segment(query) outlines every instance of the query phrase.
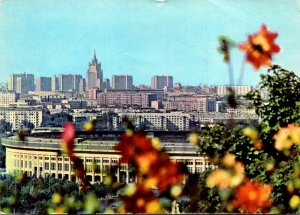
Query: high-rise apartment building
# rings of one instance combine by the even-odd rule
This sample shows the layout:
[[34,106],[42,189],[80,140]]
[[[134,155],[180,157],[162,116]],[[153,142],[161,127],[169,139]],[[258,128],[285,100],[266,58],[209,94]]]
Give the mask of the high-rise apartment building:
[[67,75],[61,74],[59,77],[59,90],[62,91],[68,91],[73,89],[73,83],[72,85],[73,78],[71,74]]
[[59,78],[59,90],[62,91],[69,91],[73,90],[78,91],[80,90],[80,80],[82,79],[82,75],[70,74],[67,75],[61,74]]
[[35,80],[35,91],[51,91],[52,89],[52,78],[50,77],[37,77]]
[[59,82],[59,78],[54,75],[53,75],[51,79],[51,91],[55,91],[59,90],[59,85],[60,87]]
[[126,75],[113,75],[112,78],[112,89],[132,89],[133,87],[133,77],[129,75],[125,74]]
[[89,66],[87,72],[86,78],[87,86],[86,88],[87,90],[95,88],[103,89],[103,70],[101,69],[101,65],[100,61],[98,64],[98,61],[96,57],[96,52],[94,52],[94,58],[93,58],[91,63],[89,63]]
[[104,79],[103,84],[103,89],[110,89],[111,88],[110,84],[110,80],[108,79]]
[[80,89],[80,83],[82,79],[83,79],[81,75],[79,75],[73,74],[72,77],[73,81],[72,79],[72,85],[73,85],[72,89],[76,91],[79,91]]
[[82,93],[86,91],[86,79],[82,78],[81,78],[79,84],[79,92],[81,92]]
[[15,93],[26,94],[30,91],[34,91],[34,75],[32,74],[22,73],[24,74],[11,74],[8,79],[8,89],[17,92]]
[[164,87],[166,87],[170,89],[174,88],[173,87],[173,76],[166,75],[160,76],[159,76],[156,75],[152,77],[151,82],[151,88],[154,89],[164,89]]

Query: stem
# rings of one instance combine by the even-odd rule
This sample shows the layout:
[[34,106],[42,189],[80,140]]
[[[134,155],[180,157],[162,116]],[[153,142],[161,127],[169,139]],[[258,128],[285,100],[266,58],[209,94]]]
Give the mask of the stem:
[[232,86],[234,85],[234,81],[233,70],[232,65],[230,59],[227,63],[228,67],[229,79],[229,85]]
[[238,81],[238,85],[242,85],[242,83],[244,75],[246,62],[245,59],[244,59],[241,66],[240,75]]

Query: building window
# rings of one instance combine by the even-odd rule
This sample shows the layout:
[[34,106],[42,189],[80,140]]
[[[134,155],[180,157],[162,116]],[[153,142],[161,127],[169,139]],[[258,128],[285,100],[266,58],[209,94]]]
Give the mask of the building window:
[[202,172],[202,168],[200,167],[196,167],[196,173],[198,173]]
[[95,173],[100,173],[101,171],[101,165],[99,164],[97,164],[95,169]]
[[93,171],[93,165],[89,164],[87,165],[86,166],[86,170],[89,174],[90,173]]
[[127,166],[122,166],[121,165],[120,170],[127,170]]
[[45,170],[49,170],[49,163],[47,161],[45,164]]
[[51,170],[56,170],[56,163],[51,163]]
[[69,171],[69,164],[64,164],[64,169],[65,171]]
[[62,171],[62,163],[58,163],[58,171]]

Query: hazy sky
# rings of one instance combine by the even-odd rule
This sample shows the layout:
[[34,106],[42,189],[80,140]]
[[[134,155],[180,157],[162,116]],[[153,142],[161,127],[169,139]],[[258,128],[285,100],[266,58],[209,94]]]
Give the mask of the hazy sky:
[[[295,72],[300,76],[300,0],[167,0],[163,4],[153,0],[25,0],[0,0],[0,78],[1,82],[7,81],[8,74],[24,72],[32,73],[37,76],[50,76],[56,74],[80,73],[85,77],[88,64],[92,57],[95,48],[98,58],[101,62],[105,78],[110,78],[114,74],[131,74],[136,85],[143,83],[149,85],[151,77],[155,75],[169,74],[174,76],[174,81],[192,85],[203,84],[228,84],[228,77],[227,68],[217,50],[218,43],[217,39],[219,35],[227,35],[237,42],[246,40],[247,35],[257,31],[264,22],[271,31],[277,31],[279,35],[276,41],[282,48],[281,52],[275,56],[273,62]],[[249,64],[247,65],[243,84],[258,84],[259,73],[264,73],[267,69],[262,69],[258,72],[254,72]],[[236,81],[242,62],[243,54],[234,49],[234,60],[233,64]]]

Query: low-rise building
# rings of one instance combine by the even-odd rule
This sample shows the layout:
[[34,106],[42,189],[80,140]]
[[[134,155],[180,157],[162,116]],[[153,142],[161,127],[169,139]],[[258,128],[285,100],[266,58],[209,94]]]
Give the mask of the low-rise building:
[[122,121],[124,117],[126,117],[130,119],[136,127],[151,130],[172,130],[170,131],[179,130],[189,130],[190,119],[190,115],[181,112],[161,113],[143,113],[129,112],[123,113],[125,112],[121,113],[117,113],[117,115],[113,116],[113,129],[117,129],[121,127],[123,123]]
[[7,90],[0,90],[0,107],[9,107],[11,103],[18,102],[16,101],[20,98],[20,94],[13,92],[15,91]]
[[146,91],[144,92],[140,90],[125,90],[123,91],[113,91],[101,92],[97,94],[97,100],[99,105],[102,106],[114,106],[118,107],[131,106],[141,107],[144,108],[151,107],[151,102],[157,100],[158,96],[155,92],[151,93]]
[[[28,176],[46,177],[51,176],[60,179],[65,179],[73,181],[79,181],[75,174],[75,168],[74,164],[67,155],[60,153],[62,149],[62,140],[60,139],[61,133],[53,131],[49,132],[45,131],[43,132],[33,132],[25,141],[21,141],[15,136],[3,138],[2,143],[6,148],[6,170],[7,174],[11,174],[15,172],[27,172]],[[118,143],[121,132],[95,132],[90,134],[84,133],[78,134],[75,140],[75,154],[82,159],[86,175],[86,179],[92,183],[101,182],[105,181],[108,172],[113,169],[113,174],[115,175],[118,182],[132,182],[136,179],[134,173],[129,169],[128,164],[121,163],[121,152],[114,150],[114,146]],[[190,173],[201,173],[207,169],[216,167],[209,162],[209,158],[198,154],[196,146],[187,142],[188,132],[164,132],[157,131],[147,135],[153,137],[158,137],[161,141],[163,148],[169,154],[171,161],[185,163]]]
[[166,97],[166,100],[162,102],[164,109],[169,110],[175,110],[187,112],[197,111],[198,112],[214,112],[216,109],[216,100],[215,96],[200,95],[192,92],[176,92],[174,93],[168,93]]
[[248,85],[237,85],[233,86],[217,85],[219,86],[215,86],[215,90],[217,95],[220,96],[225,96],[229,94],[229,87],[233,89],[235,93],[236,96],[244,96],[249,92],[253,90],[253,87]]

